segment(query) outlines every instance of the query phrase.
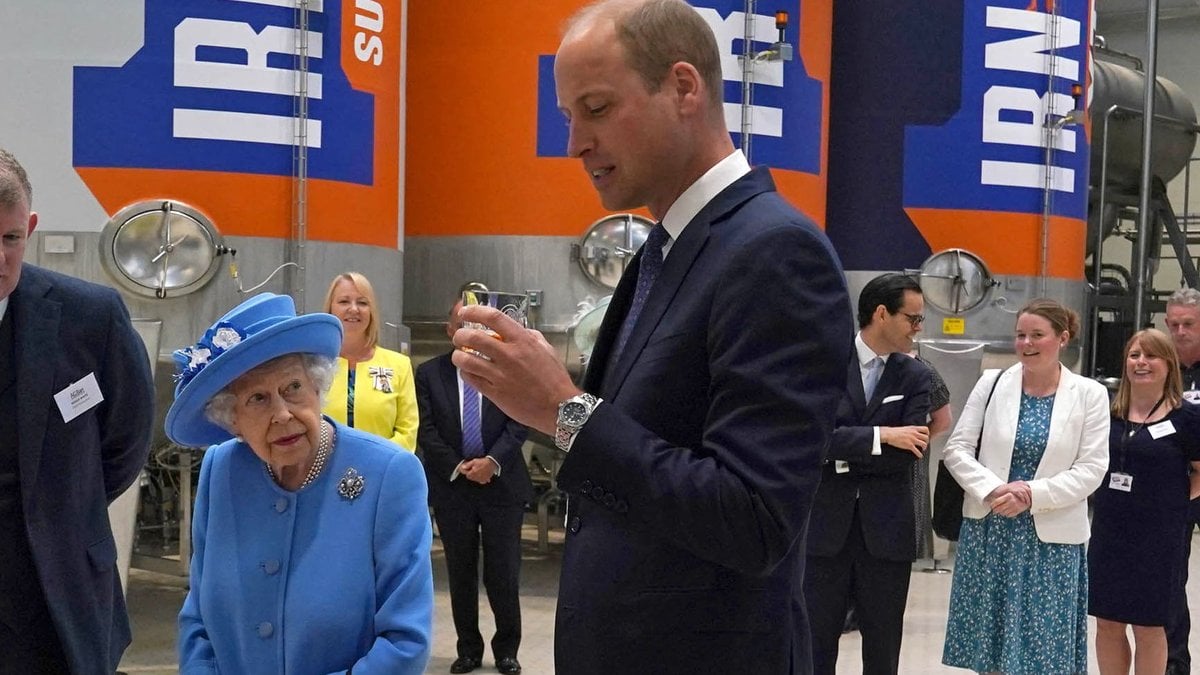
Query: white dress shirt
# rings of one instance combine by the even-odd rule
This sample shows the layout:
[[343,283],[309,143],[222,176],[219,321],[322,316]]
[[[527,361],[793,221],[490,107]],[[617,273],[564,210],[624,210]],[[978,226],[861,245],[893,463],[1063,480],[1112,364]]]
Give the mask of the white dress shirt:
[[684,191],[668,209],[661,221],[670,238],[663,246],[662,253],[664,262],[673,243],[697,214],[721,192],[748,173],[751,168],[742,151],[737,149],[712,167]]

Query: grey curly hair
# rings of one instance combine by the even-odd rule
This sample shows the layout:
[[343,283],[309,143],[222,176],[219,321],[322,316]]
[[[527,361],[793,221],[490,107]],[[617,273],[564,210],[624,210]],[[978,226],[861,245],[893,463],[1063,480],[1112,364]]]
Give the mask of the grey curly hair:
[[[326,395],[333,381],[337,361],[331,358],[314,354],[303,353],[301,354],[289,354],[275,358],[252,369],[242,376],[274,364],[282,359],[299,356],[308,375],[319,394],[319,404],[323,409]],[[231,382],[209,400],[204,409],[205,418],[233,434],[234,408],[236,401]]]

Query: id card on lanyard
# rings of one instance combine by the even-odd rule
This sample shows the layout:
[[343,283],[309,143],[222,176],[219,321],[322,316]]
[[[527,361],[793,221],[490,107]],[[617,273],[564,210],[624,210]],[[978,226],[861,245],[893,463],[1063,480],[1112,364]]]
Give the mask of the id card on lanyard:
[[[1164,420],[1156,424],[1150,425],[1149,421],[1155,414],[1165,400],[1165,396],[1159,399],[1142,422],[1133,424],[1128,418],[1128,412],[1125,418],[1116,460],[1111,466],[1108,488],[1128,493],[1132,492],[1133,480],[1132,466],[1128,456],[1127,442],[1149,425],[1152,438],[1156,439],[1167,433],[1173,433],[1174,429],[1169,420]],[[1170,432],[1165,432],[1164,425],[1170,428]]]

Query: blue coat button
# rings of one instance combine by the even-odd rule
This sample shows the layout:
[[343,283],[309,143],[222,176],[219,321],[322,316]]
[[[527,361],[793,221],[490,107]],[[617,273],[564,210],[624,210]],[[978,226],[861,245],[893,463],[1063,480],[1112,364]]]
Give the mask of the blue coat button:
[[274,502],[274,507],[277,512],[282,514],[288,509],[289,505],[289,500],[284,497],[280,497]]
[[280,569],[280,561],[272,559],[262,563],[262,567],[266,574],[271,575],[277,574]]
[[580,491],[584,493],[590,493],[593,485],[591,481],[586,479],[580,483]]
[[580,530],[581,524],[580,518],[576,516],[571,518],[569,522],[567,527],[568,531],[572,533],[576,533]]
[[595,486],[592,490],[590,494],[592,499],[598,502],[602,503],[605,495],[605,490],[600,486]]
[[273,625],[269,622],[262,622],[257,627],[257,633],[259,637],[265,639],[271,637],[274,631]]

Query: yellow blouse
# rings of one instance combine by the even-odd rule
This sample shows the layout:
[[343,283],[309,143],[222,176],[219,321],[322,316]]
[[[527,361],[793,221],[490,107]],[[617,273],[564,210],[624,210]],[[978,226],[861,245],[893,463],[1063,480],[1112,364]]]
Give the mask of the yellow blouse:
[[[370,361],[356,363],[355,372],[354,427],[388,439],[412,453],[415,449],[419,417],[411,359],[403,354],[377,346]],[[338,357],[335,375],[323,412],[339,422],[348,425],[347,398],[349,364],[345,358]]]

